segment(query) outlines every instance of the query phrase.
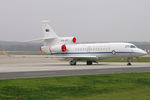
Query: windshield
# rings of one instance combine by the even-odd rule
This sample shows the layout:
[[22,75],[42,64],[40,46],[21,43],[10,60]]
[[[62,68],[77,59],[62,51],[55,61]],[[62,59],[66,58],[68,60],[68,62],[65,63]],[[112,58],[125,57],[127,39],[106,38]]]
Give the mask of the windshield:
[[126,45],[125,48],[136,48],[136,46],[134,45]]
[[136,46],[132,45],[131,44],[130,48],[136,48]]

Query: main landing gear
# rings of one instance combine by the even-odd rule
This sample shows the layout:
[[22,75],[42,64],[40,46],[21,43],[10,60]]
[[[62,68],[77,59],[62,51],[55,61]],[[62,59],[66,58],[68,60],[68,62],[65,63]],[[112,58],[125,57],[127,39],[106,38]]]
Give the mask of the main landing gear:
[[87,65],[92,65],[93,62],[91,61],[87,61]]
[[[75,59],[74,59],[70,61],[70,65],[76,65],[77,64],[77,60]],[[92,62],[97,63],[99,62],[87,60],[86,64],[88,65],[92,65],[94,63]]]
[[132,65],[131,62],[131,58],[128,57],[127,60],[128,64],[127,62],[127,66],[131,66]]

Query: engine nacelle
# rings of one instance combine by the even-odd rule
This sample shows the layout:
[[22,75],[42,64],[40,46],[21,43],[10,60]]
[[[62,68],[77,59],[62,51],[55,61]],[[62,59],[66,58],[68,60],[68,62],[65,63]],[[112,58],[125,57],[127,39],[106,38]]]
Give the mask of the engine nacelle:
[[76,43],[76,37],[62,37],[60,38],[59,38],[61,43],[66,44],[72,44]]
[[52,52],[56,52],[61,53],[59,52],[64,52],[68,49],[67,48],[65,44],[61,45],[57,45],[52,47],[51,50]]

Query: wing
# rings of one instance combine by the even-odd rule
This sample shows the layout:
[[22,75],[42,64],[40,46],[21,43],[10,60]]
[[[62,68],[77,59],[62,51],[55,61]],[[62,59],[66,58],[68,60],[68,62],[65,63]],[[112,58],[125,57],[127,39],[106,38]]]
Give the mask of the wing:
[[54,56],[52,57],[59,58],[72,59],[85,60],[96,60],[100,59],[100,57],[92,56]]

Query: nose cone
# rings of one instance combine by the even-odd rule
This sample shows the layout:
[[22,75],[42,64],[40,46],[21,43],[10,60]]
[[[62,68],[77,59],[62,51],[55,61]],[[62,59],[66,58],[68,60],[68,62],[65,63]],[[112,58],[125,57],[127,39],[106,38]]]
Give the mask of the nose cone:
[[142,56],[147,55],[147,52],[141,49],[139,49],[139,53],[141,57]]
[[144,51],[144,55],[147,55],[147,53],[148,52]]

